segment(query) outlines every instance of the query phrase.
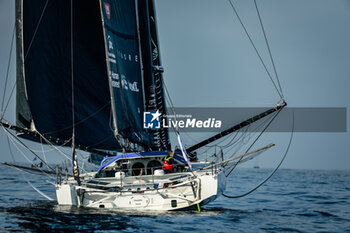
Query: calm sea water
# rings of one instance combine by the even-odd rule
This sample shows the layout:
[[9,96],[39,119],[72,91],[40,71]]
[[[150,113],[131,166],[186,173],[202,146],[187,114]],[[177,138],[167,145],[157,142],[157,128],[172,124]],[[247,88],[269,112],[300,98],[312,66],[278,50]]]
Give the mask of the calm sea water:
[[[139,213],[135,212],[122,212],[81,208],[64,208],[57,206],[55,201],[48,201],[31,188],[27,180],[49,197],[55,198],[55,187],[47,181],[55,181],[45,176],[25,173],[0,165],[0,231],[18,231],[22,232],[41,231],[102,232],[109,231],[132,232],[260,232],[350,232],[350,171],[279,170],[266,184],[255,192],[246,197],[238,199],[229,199],[222,197],[202,208],[202,212],[188,211]],[[269,174],[270,170],[264,169],[237,169],[228,181],[227,194],[240,194],[248,190]]]

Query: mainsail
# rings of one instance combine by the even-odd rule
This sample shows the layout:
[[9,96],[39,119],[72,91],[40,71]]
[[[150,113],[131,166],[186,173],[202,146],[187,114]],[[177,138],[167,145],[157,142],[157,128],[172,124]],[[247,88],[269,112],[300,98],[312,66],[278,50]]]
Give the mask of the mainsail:
[[[99,1],[69,0],[53,0],[49,1],[31,0],[16,0],[17,48],[17,105],[16,112],[17,126],[38,132],[46,137],[68,142],[72,138],[73,124],[75,129],[75,144],[79,147],[107,150],[130,150],[133,143],[143,150],[159,150],[169,148],[168,131],[164,129],[153,131],[143,129],[143,112],[159,109],[161,113],[165,114],[162,78],[159,70],[160,64],[158,43],[153,5],[152,1],[103,0]],[[139,17],[146,17],[148,21],[139,20]],[[72,75],[75,79],[72,86]]]

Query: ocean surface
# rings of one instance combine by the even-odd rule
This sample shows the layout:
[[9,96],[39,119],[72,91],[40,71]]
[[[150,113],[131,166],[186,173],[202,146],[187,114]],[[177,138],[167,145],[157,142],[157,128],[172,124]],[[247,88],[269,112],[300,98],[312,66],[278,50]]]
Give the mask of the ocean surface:
[[[237,199],[229,199],[222,197],[202,208],[201,212],[195,211],[153,212],[120,212],[103,209],[69,208],[63,208],[57,205],[56,201],[49,201],[35,191],[30,184],[51,198],[55,199],[55,187],[49,182],[55,182],[55,180],[44,175],[36,175],[22,172],[15,169],[0,165],[0,232],[16,231],[23,232],[60,232],[64,231],[81,232],[175,232],[350,232],[350,171],[329,171],[295,170],[281,169],[262,187],[248,196]],[[264,179],[272,171],[268,169],[237,169],[228,181],[226,194],[238,195],[244,193]]]

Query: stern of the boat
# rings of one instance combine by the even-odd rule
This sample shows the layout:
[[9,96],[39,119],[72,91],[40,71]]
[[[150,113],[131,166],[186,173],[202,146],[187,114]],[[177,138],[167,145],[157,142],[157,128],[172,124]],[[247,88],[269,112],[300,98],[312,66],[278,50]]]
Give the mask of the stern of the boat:
[[200,200],[201,198],[200,205],[203,205],[202,206],[209,203],[213,201],[221,195],[224,191],[226,187],[226,177],[224,172],[222,171],[221,171],[216,174],[207,174],[202,176],[201,179],[201,193]]
[[66,184],[57,184],[56,187],[56,193],[57,201],[59,205],[70,205],[77,206],[78,204],[78,202],[76,192],[76,185],[68,183]]

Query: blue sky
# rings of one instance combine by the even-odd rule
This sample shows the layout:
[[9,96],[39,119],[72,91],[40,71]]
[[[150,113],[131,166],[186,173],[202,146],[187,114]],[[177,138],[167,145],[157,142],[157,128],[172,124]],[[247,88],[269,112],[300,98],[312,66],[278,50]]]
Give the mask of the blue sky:
[[[157,10],[161,57],[165,70],[164,77],[175,105],[179,107],[254,107],[271,106],[277,102],[279,98],[237,20],[227,0],[155,0]],[[350,2],[345,0],[259,0],[258,3],[286,100],[290,107],[349,107],[350,67]],[[350,139],[350,134],[346,133],[296,133],[288,156],[283,167],[288,168],[331,169],[350,169],[350,158],[348,146]],[[14,18],[14,0],[0,0],[0,82],[1,96],[4,83]],[[272,71],[253,1],[249,0],[238,0],[233,1],[270,70]],[[290,133],[268,133],[260,144],[275,142],[279,147],[259,159],[259,166],[264,167],[273,167],[282,155],[288,142]],[[6,138],[2,132],[0,137],[1,161],[10,160]],[[192,136],[197,140],[203,139],[207,135],[197,134]],[[184,143],[190,145],[194,143],[184,134]],[[10,77],[15,78],[15,69],[13,61]],[[14,113],[14,106],[9,111]]]

